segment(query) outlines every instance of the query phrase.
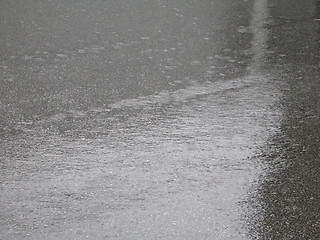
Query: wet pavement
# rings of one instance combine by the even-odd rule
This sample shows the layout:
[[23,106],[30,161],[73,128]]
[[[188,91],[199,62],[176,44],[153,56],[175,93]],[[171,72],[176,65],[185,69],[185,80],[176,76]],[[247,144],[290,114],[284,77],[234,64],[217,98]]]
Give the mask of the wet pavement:
[[199,1],[166,0],[76,1],[11,1],[3,0],[0,9],[0,82],[0,163],[1,175],[0,220],[0,239],[320,239],[319,179],[320,113],[319,93],[320,65],[319,53],[320,23],[313,19],[320,17],[320,7],[317,1],[302,2],[297,0]]
[[[265,164],[267,170],[257,193],[253,194],[253,206],[258,212],[263,213],[259,217],[260,221],[256,221],[254,230],[256,239],[320,239],[320,177],[320,125],[320,96],[319,92],[320,86],[320,45],[319,24],[310,24],[310,18],[317,18],[320,14],[320,3],[307,5],[293,1],[283,1],[282,5],[275,1],[270,1],[270,15],[273,20],[272,24],[269,28],[271,38],[270,39],[269,48],[271,52],[268,57],[268,64],[272,66],[279,75],[279,79],[285,83],[281,89],[283,94],[280,102],[282,113],[280,132],[269,140],[269,145],[259,157]],[[299,9],[299,14],[297,17],[297,9]]]

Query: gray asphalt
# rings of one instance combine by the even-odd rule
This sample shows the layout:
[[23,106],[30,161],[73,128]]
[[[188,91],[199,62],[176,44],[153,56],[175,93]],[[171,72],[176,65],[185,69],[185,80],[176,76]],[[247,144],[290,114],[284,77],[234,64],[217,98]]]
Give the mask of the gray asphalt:
[[43,1],[1,0],[0,5],[0,206],[0,239],[316,239],[320,238],[319,154],[320,146],[320,53],[319,49],[320,31],[320,3],[315,0],[304,2],[297,0],[226,0],[222,1],[168,0],[123,0],[117,1],[51,0]]

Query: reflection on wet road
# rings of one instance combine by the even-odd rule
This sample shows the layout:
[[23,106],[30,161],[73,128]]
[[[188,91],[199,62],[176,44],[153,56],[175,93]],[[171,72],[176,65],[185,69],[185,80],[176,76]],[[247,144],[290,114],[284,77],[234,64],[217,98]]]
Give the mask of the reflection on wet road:
[[[64,137],[57,133],[32,130],[25,140],[14,141],[15,146],[10,145],[6,148],[25,155],[20,158],[8,154],[5,165],[5,183],[3,187],[8,202],[5,218],[12,221],[21,211],[28,215],[7,223],[15,231],[22,232],[22,222],[33,238],[41,236],[37,228],[45,232],[55,230],[51,237],[94,236],[99,239],[104,237],[109,238],[131,239],[166,238],[170,236],[180,239],[200,236],[204,238],[214,235],[220,238],[238,237],[244,234],[239,219],[238,202],[248,188],[257,171],[257,166],[248,159],[261,144],[272,126],[270,122],[273,118],[271,109],[265,103],[274,100],[261,89],[264,80],[256,76],[250,84],[247,79],[216,83],[206,86],[194,86],[171,94],[167,93],[116,104],[108,111],[96,110],[88,116],[84,113],[74,112],[67,116],[56,116],[50,119],[50,124],[58,129],[65,121],[75,121],[82,126],[76,136],[65,136],[72,133],[65,133]],[[53,226],[57,223],[64,222],[63,226]],[[259,85],[254,82],[258,80],[262,81]],[[24,144],[29,146],[20,148]]]
[[270,34],[269,45],[268,64],[273,66],[282,84],[282,118],[279,133],[269,140],[269,144],[258,158],[262,161],[267,168],[264,178],[261,180],[259,190],[254,194],[255,223],[254,238],[259,239],[320,239],[320,178],[319,154],[320,150],[320,98],[319,94],[320,84],[319,46],[320,26],[312,20],[320,15],[320,6],[319,1],[304,2],[294,1],[269,1],[270,7],[270,17],[274,20],[268,30]]
[[[53,5],[51,1],[19,7],[12,5],[20,1],[6,1],[4,10],[0,10],[2,22],[0,31],[8,34],[2,41],[0,68],[2,73],[0,132],[1,200],[1,237],[6,239],[249,239],[250,227],[246,226],[244,205],[239,203],[248,201],[248,193],[261,174],[265,174],[265,163],[256,157],[258,153],[264,152],[270,139],[279,131],[282,114],[278,109],[283,83],[278,83],[279,70],[267,71],[269,36],[267,26],[270,21],[268,0],[244,1],[216,1],[201,3],[194,1],[121,1],[105,3],[97,0],[89,6],[85,1],[60,2]],[[26,22],[25,30],[19,28],[14,31],[9,26],[16,26],[17,22]],[[10,10],[21,14],[20,18],[11,17]]]

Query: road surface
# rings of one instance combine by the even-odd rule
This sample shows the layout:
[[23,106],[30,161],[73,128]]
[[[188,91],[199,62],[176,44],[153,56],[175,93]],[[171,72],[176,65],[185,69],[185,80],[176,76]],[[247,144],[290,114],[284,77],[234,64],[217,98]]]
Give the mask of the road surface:
[[42,1],[2,0],[0,4],[0,167],[1,171],[0,200],[0,239],[314,239],[319,238],[319,149],[320,123],[319,82],[320,77],[319,48],[320,24],[313,19],[320,17],[320,6],[316,0],[303,2],[296,0],[213,0],[209,1],[181,0],[121,0],[117,1],[51,0]]

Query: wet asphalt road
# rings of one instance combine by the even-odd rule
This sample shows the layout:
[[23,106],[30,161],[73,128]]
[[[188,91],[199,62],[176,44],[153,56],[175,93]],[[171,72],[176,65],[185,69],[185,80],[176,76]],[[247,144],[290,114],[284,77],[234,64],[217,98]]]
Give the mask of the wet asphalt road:
[[320,18],[320,1],[276,0],[233,0],[217,1],[147,0],[93,1],[75,0],[65,1],[55,0],[41,1],[1,0],[0,5],[0,182],[0,239],[320,239],[319,175],[320,129],[320,58],[319,53],[320,23],[313,19]]

